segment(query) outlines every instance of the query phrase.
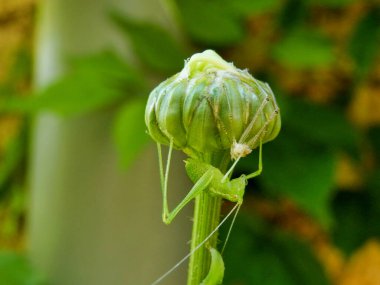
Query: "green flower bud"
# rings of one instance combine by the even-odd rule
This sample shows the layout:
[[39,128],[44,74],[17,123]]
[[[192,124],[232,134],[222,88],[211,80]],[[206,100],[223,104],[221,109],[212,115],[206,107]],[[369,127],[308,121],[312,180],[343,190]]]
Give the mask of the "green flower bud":
[[162,144],[169,145],[172,139],[174,148],[182,150],[191,157],[200,157],[204,154],[230,150],[231,158],[244,157],[260,144],[274,139],[280,131],[281,121],[277,104],[273,93],[268,84],[262,82],[254,78],[245,70],[240,70],[224,60],[212,50],[207,50],[202,53],[195,54],[186,62],[182,71],[164,81],[151,92],[146,108],[145,120],[150,136],[156,141]]

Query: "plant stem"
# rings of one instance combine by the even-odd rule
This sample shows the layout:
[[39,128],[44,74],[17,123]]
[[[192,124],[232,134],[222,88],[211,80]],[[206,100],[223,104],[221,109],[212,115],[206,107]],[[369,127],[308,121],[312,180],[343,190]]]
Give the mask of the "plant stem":
[[[219,222],[221,203],[221,197],[211,197],[207,192],[203,192],[195,198],[194,220],[191,245],[191,251],[205,239],[217,226]],[[199,285],[207,274],[210,262],[210,253],[204,244],[203,246],[196,251],[191,257],[189,265],[188,285]],[[216,248],[217,242],[217,232],[207,242],[208,246]]]
[[[202,242],[206,239],[213,230],[218,226],[220,219],[220,215],[222,202],[222,198],[209,195],[209,191],[206,190],[195,198],[194,219],[191,244],[191,252]],[[208,248],[209,247],[217,248],[217,244],[218,232],[216,232],[207,242],[206,244],[202,246],[191,256],[189,264],[188,278],[187,285],[199,285],[208,273],[211,257]],[[222,156],[219,163],[221,171],[224,173],[229,162],[229,154]]]

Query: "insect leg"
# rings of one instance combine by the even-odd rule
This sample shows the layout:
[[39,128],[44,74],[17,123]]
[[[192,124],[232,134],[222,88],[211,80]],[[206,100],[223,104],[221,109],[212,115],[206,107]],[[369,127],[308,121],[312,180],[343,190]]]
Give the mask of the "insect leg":
[[262,162],[262,141],[260,141],[259,154],[259,161],[258,170],[250,174],[245,177],[247,180],[251,178],[253,178],[260,175],[261,174],[263,169]]
[[225,182],[227,178],[228,179],[229,178],[233,170],[237,164],[241,157],[238,157],[227,172],[226,172],[221,181],[221,182]]
[[168,179],[170,164],[172,150],[173,144],[171,140],[168,157],[165,174],[164,175],[163,168],[161,147],[158,143],[158,154],[160,162],[160,173],[161,183],[163,198],[163,207],[162,218],[165,224],[170,224],[176,216],[182,209],[185,206],[202,191],[206,189],[212,181],[215,171],[211,168],[205,172],[192,188],[182,201],[176,206],[174,210],[170,212],[168,206],[167,193]]

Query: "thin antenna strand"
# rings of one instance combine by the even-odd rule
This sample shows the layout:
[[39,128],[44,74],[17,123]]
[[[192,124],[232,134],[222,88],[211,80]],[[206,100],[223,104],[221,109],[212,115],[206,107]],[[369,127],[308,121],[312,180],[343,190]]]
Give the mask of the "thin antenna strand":
[[156,285],[158,284],[171,273],[185,261],[192,255],[203,245],[212,237],[215,233],[225,222],[240,204],[236,204],[233,208],[219,224],[207,237],[188,254],[183,258],[169,270],[160,277],[155,281],[152,283],[150,284],[152,285]]
[[239,205],[236,211],[230,226],[224,243],[221,251],[221,253],[222,255],[224,251],[226,246],[232,230],[234,224],[238,213],[242,204],[236,204]]

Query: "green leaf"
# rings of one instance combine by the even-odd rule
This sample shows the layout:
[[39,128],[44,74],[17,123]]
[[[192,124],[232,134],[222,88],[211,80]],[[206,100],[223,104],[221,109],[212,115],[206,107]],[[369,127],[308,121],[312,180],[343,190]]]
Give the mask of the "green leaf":
[[326,7],[335,8],[343,7],[353,3],[357,0],[309,0],[309,3],[315,5]]
[[187,55],[184,51],[168,32],[156,25],[150,23],[138,22],[115,12],[111,14],[114,21],[128,36],[131,40],[134,50],[142,62],[154,70],[169,73],[171,74],[180,70]]
[[339,192],[334,200],[333,209],[335,224],[332,232],[332,236],[335,244],[347,254],[351,254],[357,248],[367,239],[367,235],[363,230],[367,225],[366,220],[368,217],[368,211],[370,204],[370,202],[367,195],[363,195],[359,193],[353,193]]
[[128,167],[137,155],[146,144],[150,137],[145,133],[146,127],[144,123],[145,101],[139,100],[135,100],[127,103],[117,114],[113,131],[113,135],[116,146],[119,153],[120,162],[123,167]]
[[380,46],[380,8],[379,7],[372,9],[363,17],[355,28],[355,29],[349,43],[348,50],[355,62],[356,66],[355,70],[357,75],[360,79],[365,77],[373,66],[376,61],[375,60],[378,55],[378,53]]
[[20,87],[19,85],[24,82],[31,77],[32,63],[31,53],[29,49],[25,47],[21,47],[21,49],[17,51],[15,58],[15,62],[10,66],[10,70],[5,75],[5,80],[2,80],[1,87],[6,86],[11,89],[14,89],[14,91],[19,91],[15,93],[20,93],[20,90],[16,90]]
[[333,212],[335,221],[332,233],[334,243],[348,255],[352,254],[355,250],[361,246],[369,239],[380,238],[380,225],[379,221],[380,211],[380,178],[380,166],[379,166],[369,173],[366,174],[367,178],[366,184],[358,191],[353,192],[351,191],[339,191],[333,201]]
[[16,253],[3,251],[0,254],[0,284],[9,285],[44,285],[46,284],[38,273],[35,272],[25,257]]
[[302,100],[291,98],[284,98],[281,102],[281,109],[283,121],[286,126],[294,131],[299,135],[311,141],[333,147],[334,148],[342,148],[350,150],[356,150],[360,137],[358,132],[347,120],[342,110],[335,109],[331,106],[320,105]]
[[305,140],[293,133],[289,130],[283,129],[278,138],[274,141],[264,146],[263,160],[264,168],[263,174],[259,177],[262,181],[268,193],[280,197],[286,197],[292,199],[303,209],[308,213],[318,219],[320,223],[326,227],[330,225],[331,221],[329,205],[332,192],[334,188],[334,174],[336,158],[333,152],[328,148],[324,146],[313,144],[312,142]]
[[374,155],[379,163],[380,161],[380,126],[379,126],[371,128],[368,132],[368,138],[370,142],[372,147],[372,151],[374,152]]
[[285,33],[297,27],[304,26],[306,20],[308,16],[308,11],[307,2],[303,0],[287,0],[284,4],[283,8],[281,9],[279,14],[277,17],[278,25],[278,29]]
[[0,162],[0,189],[1,193],[0,194],[4,194],[5,190],[10,190],[11,187],[8,187],[8,184],[12,176],[20,165],[25,154],[25,139],[24,135],[21,130],[21,134],[13,139],[8,145],[4,153]]
[[379,208],[380,211],[380,190],[379,192],[380,186],[380,178],[379,180],[380,174],[380,167],[379,163],[378,163],[376,168],[368,175],[367,183],[367,187],[371,196],[372,196],[373,201],[377,201],[376,202],[375,206]]
[[277,231],[262,221],[250,216],[250,217],[237,218],[236,229],[231,236],[228,246],[224,254],[224,259],[226,267],[225,280],[224,284],[247,284],[284,285],[325,285],[329,284],[322,267],[315,257],[308,245],[283,232]]
[[64,76],[34,96],[28,96],[25,98],[11,97],[0,106],[0,111],[15,112],[34,113],[42,111],[49,111],[57,113],[61,115],[77,115],[96,110],[100,108],[108,106],[123,98],[134,95],[141,90],[143,85],[142,80],[135,71],[128,66],[120,59],[112,53],[106,52],[79,59],[74,61],[72,69]]
[[332,46],[330,42],[319,34],[312,30],[304,28],[305,29],[299,29],[293,30],[287,34],[284,38],[274,45],[273,52],[273,58],[286,67],[297,69],[306,69],[330,66],[334,61],[334,56]]
[[226,0],[224,4],[222,5],[227,5],[231,11],[233,11],[236,15],[241,16],[249,16],[261,14],[271,11],[278,7],[281,3],[281,1],[277,0],[254,0],[256,1],[248,0],[238,0],[232,1]]
[[[380,238],[380,225],[378,222],[378,218],[380,214],[379,201],[380,203],[380,197],[366,191],[356,192],[342,192],[344,191],[338,193],[333,203],[334,217],[336,222],[332,232],[332,236],[335,244],[337,245],[348,255],[352,253],[366,241],[370,238]],[[378,192],[378,188],[375,188],[376,192]]]
[[178,7],[181,15],[184,26],[194,41],[207,45],[216,46],[225,46],[233,44],[239,41],[244,37],[245,31],[244,31],[241,19],[235,15],[233,11],[230,11],[229,5],[223,5],[217,1],[207,1],[195,0],[191,1],[183,0],[177,0]]
[[210,268],[208,273],[200,285],[217,285],[222,284],[223,279],[224,275],[224,269],[225,271],[223,259],[221,255],[216,249],[212,248],[210,248],[211,260]]

